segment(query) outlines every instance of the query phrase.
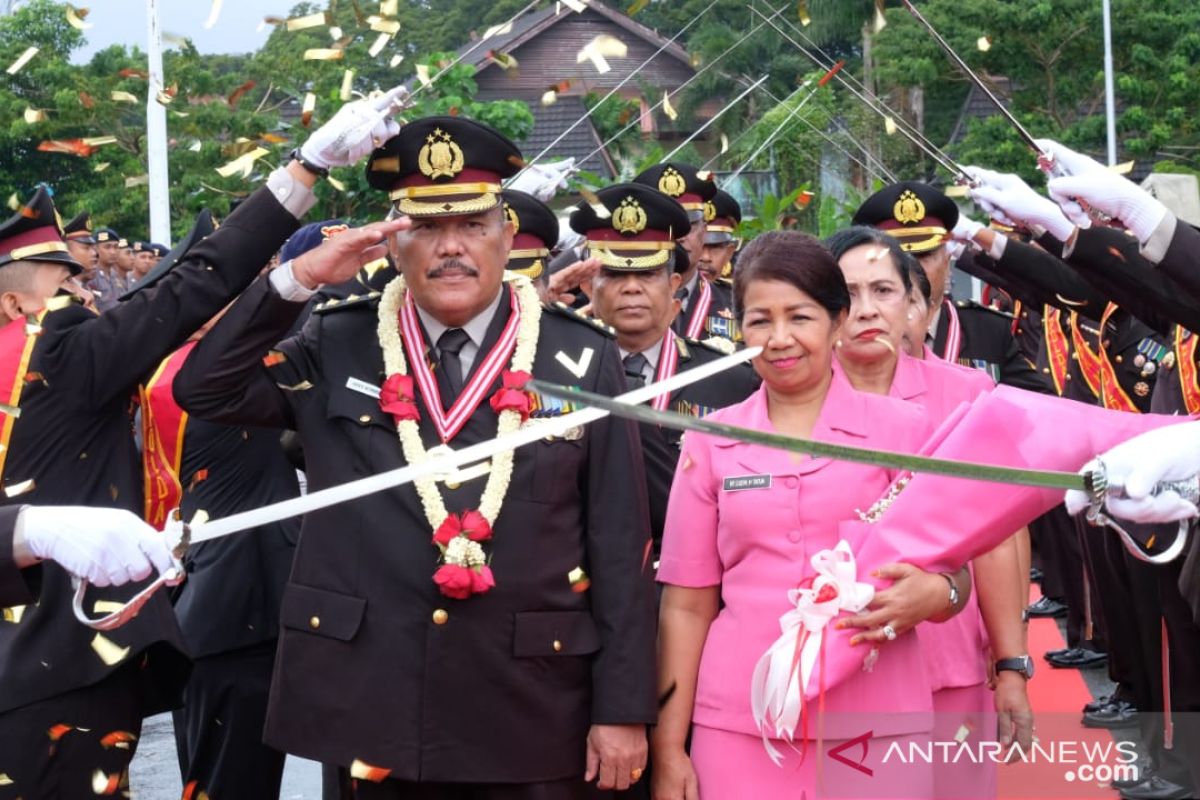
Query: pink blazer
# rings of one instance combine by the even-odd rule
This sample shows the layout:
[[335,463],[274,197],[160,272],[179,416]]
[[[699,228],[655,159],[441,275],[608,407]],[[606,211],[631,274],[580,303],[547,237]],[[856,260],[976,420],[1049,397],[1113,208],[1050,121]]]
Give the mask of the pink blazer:
[[[836,545],[839,520],[854,520],[883,494],[895,475],[878,467],[800,456],[772,449],[691,433],[686,434],[668,505],[658,581],[685,587],[720,586],[723,606],[709,631],[702,656],[693,719],[697,724],[744,733],[757,734],[750,708],[751,675],[756,661],[780,634],[779,617],[791,608],[786,592],[814,573],[809,560],[816,551]],[[883,647],[871,673],[858,670],[827,690],[824,736],[849,739],[871,729],[879,736],[929,729],[931,697],[917,637],[910,633]],[[819,440],[909,452],[917,451],[931,430],[920,408],[892,398],[856,392],[837,370],[812,436]],[[761,430],[771,430],[765,385],[742,403],[717,411],[711,419]],[[860,662],[868,648],[856,648]]]
[[[943,623],[924,623],[918,626],[917,631],[932,690],[972,686],[985,682],[987,677],[986,651],[987,638],[976,595],[973,591],[967,604],[958,615]],[[949,416],[960,406],[993,389],[995,385],[991,378],[982,371],[946,362],[935,356],[933,360],[920,360],[901,353],[896,369],[889,395],[920,405],[934,427]]]

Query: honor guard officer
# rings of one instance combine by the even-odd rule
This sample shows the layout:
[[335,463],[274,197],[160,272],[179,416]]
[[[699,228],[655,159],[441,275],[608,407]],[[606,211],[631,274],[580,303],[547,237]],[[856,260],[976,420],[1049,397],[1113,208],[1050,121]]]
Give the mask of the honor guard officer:
[[687,213],[690,223],[689,230],[679,235],[678,241],[683,246],[689,263],[682,273],[682,284],[677,294],[683,305],[673,325],[674,330],[688,338],[699,339],[715,336],[734,340],[732,321],[734,317],[731,286],[702,281],[698,267],[702,254],[705,236],[705,204],[715,197],[717,189],[711,172],[697,170],[692,166],[675,162],[668,162],[651,167],[639,174],[633,182],[651,187],[677,201]]
[[[592,301],[592,314],[615,329],[628,385],[631,389],[719,359],[724,351],[675,333],[670,326],[675,314],[675,294],[681,282],[679,254],[683,248],[675,242],[678,230],[691,226],[680,204],[643,184],[616,184],[599,191],[597,197],[609,213],[602,218],[590,204],[582,202],[569,218],[572,229],[586,236],[590,253],[602,263],[600,272],[585,288]],[[653,407],[696,416],[745,400],[758,386],[759,380],[748,364],[652,400]],[[652,528],[657,548],[661,538],[668,496],[679,457],[680,432],[653,425],[641,425],[640,430],[645,453]]]
[[[349,769],[359,798],[585,798],[639,780],[646,762],[645,725],[655,720],[654,604],[645,482],[636,425],[608,418],[484,463],[307,514],[282,606],[281,639],[265,735],[271,746]],[[308,454],[308,486],[320,489],[424,459],[432,449],[462,448],[515,430],[523,421],[566,409],[519,390],[523,375],[611,395],[623,390],[620,358],[610,336],[568,310],[542,306],[528,279],[505,271],[514,235],[501,207],[501,181],[522,163],[516,146],[490,128],[459,116],[412,120],[372,155],[366,176],[408,218],[386,244],[401,272],[380,297],[317,312],[297,337],[275,345],[318,286],[353,277],[359,261],[338,256],[345,234],[274,270],[244,293],[194,350],[175,380],[175,396],[190,414],[230,423],[294,428]]]
[[[54,297],[65,279],[80,268],[69,255],[48,193],[41,189],[24,209],[0,227],[0,307],[9,324],[0,329],[0,391],[8,400],[0,433],[1,505],[89,504],[143,511],[142,469],[131,433],[129,401],[137,386],[155,366],[242,291],[297,225],[297,216],[315,202],[310,189],[317,179],[296,163],[277,170],[212,236],[197,245],[158,285],[99,317],[69,300]],[[136,747],[143,717],[176,705],[187,667],[179,628],[165,593],[153,594],[137,616],[119,628],[101,633],[79,624],[71,610],[71,578],[62,568],[43,563],[39,603],[4,611],[0,619],[0,770],[11,783],[3,788],[12,796],[77,798],[95,796],[95,787],[120,787]],[[364,101],[346,105],[304,145],[328,164],[348,165],[370,149],[371,136],[386,137],[396,126],[363,111]],[[89,590],[84,607],[89,615],[127,601],[146,584],[137,582],[121,589]]]
[[713,200],[706,202],[705,209],[706,230],[702,252],[699,262],[699,269],[703,277],[711,281],[722,281],[729,285],[732,285],[733,269],[732,259],[741,243],[735,234],[742,217],[740,206],[733,196],[723,190],[718,190]]
[[946,296],[951,258],[944,242],[958,220],[958,207],[939,190],[923,182],[906,181],[887,186],[869,197],[855,213],[852,223],[872,226],[885,230],[899,241],[904,250],[916,256],[929,277],[932,289],[931,305],[935,309],[927,341],[938,356],[946,360],[985,370],[998,382],[1041,392],[1049,392],[1047,383],[1022,356],[1012,333],[1012,318],[971,301],[956,301]]
[[546,264],[550,257],[550,251],[557,244],[559,236],[559,225],[557,217],[542,201],[525,192],[509,189],[502,192],[505,217],[514,230],[514,240],[506,269],[524,275],[539,285],[546,284]]

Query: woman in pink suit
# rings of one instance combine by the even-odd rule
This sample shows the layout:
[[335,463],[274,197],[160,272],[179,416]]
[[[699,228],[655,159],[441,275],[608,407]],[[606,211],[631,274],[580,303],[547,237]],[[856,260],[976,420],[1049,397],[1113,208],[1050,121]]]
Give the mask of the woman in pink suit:
[[[936,741],[951,741],[964,723],[972,730],[972,741],[991,740],[997,728],[990,711],[1000,713],[999,741],[1007,748],[1015,735],[1026,746],[1032,739],[1032,714],[1026,690],[1026,674],[1005,668],[995,672],[995,695],[988,683],[993,661],[1009,667],[1027,656],[1022,611],[1029,590],[1021,570],[1018,537],[1027,536],[1025,529],[973,562],[975,593],[962,613],[943,624],[922,623],[917,630],[933,693]],[[836,360],[855,389],[902,399],[920,406],[935,426],[964,404],[995,387],[988,374],[937,359],[918,360],[904,353],[913,286],[912,273],[921,267],[891,236],[872,228],[854,227],[833,235],[826,243],[841,267],[850,292],[851,306]],[[994,764],[982,764],[938,765],[935,775],[936,797],[994,797]],[[845,624],[876,628],[886,618],[887,608],[868,616],[846,619]]]
[[[654,797],[664,800],[748,798],[797,799],[807,795],[894,796],[897,784],[884,778],[893,767],[881,762],[889,743],[931,730],[932,699],[919,643],[910,629],[923,619],[945,619],[960,610],[950,602],[949,580],[964,602],[970,590],[965,570],[950,576],[897,565],[894,584],[873,601],[896,610],[886,644],[878,631],[867,635],[881,642],[872,667],[830,688],[794,730],[793,741],[764,742],[753,714],[750,688],[757,660],[780,634],[780,617],[790,609],[788,591],[814,575],[812,556],[837,544],[839,521],[858,519],[885,492],[896,475],[890,470],[820,458],[797,457],[781,451],[690,433],[685,438],[668,508],[658,579],[665,584],[661,605],[660,678],[664,702],[654,734]],[[807,234],[775,232],[758,237],[743,253],[733,291],[746,344],[765,348],[753,362],[764,386],[747,400],[711,415],[721,422],[834,442],[914,453],[932,431],[919,408],[900,400],[855,391],[833,365],[833,351],[850,304],[845,282],[831,254]],[[932,775],[928,766],[906,766],[900,779],[906,793],[919,797],[930,795]],[[764,744],[783,754],[777,767]],[[691,730],[691,757],[684,745]]]

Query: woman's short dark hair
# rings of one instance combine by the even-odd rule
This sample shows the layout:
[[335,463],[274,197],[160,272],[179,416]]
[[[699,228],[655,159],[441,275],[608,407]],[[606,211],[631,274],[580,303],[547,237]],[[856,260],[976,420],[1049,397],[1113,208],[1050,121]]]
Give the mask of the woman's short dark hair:
[[844,277],[833,256],[818,240],[810,235],[796,231],[772,231],[760,235],[747,245],[741,254],[734,279],[734,304],[739,321],[743,318],[745,310],[744,300],[747,287],[755,281],[777,281],[790,284],[811,297],[834,318],[850,308],[850,297]]
[[864,245],[877,245],[886,249],[891,257],[891,261],[903,284],[906,293],[911,292],[913,267],[919,267],[919,262],[910,254],[904,251],[895,238],[876,228],[858,225],[837,232],[826,239],[825,244],[839,262],[843,255],[851,250]]
[[927,306],[931,303],[932,295],[932,290],[931,283],[924,268],[917,259],[912,258],[912,263],[909,271],[913,285],[922,296]]

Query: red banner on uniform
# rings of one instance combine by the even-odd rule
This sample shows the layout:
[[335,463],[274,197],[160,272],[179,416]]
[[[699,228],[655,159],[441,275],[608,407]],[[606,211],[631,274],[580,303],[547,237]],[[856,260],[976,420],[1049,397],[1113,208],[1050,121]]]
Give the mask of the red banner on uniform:
[[144,513],[146,521],[161,531],[167,520],[168,513],[179,506],[182,496],[180,473],[187,414],[175,403],[172,392],[172,382],[196,343],[190,341],[163,361],[150,379],[139,389],[142,413],[144,488]]
[[[3,479],[3,472],[9,448],[12,431],[19,414],[19,402],[30,360],[39,329],[35,323],[28,331],[26,318],[19,318],[0,328],[0,404],[0,455],[0,483]],[[39,321],[45,312],[38,316]]]

